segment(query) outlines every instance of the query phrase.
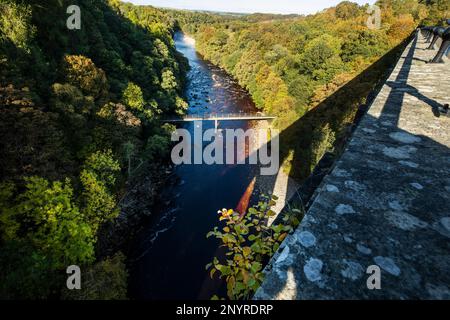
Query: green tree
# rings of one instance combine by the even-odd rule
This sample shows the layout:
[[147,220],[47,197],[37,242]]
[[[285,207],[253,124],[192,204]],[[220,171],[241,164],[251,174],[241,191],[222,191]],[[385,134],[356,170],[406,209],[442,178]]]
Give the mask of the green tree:
[[94,231],[86,221],[73,200],[73,191],[68,180],[63,183],[59,182],[50,183],[44,179],[37,177],[26,178],[25,191],[16,195],[17,191],[11,183],[0,183],[0,229],[3,245],[0,256],[1,270],[0,295],[7,298],[45,298],[58,287],[59,271],[72,264],[84,264],[91,263],[94,259]]
[[94,173],[99,179],[102,182],[111,189],[114,188],[118,174],[120,171],[120,165],[118,161],[114,159],[113,154],[111,149],[104,151],[98,151],[92,154],[86,159],[84,167],[88,170]]
[[101,224],[118,216],[119,212],[115,198],[110,192],[107,187],[94,172],[85,169],[80,172],[80,179],[83,188],[81,200],[82,206],[81,212],[89,222],[93,230],[96,232]]
[[171,142],[169,138],[169,137],[156,134],[155,134],[147,140],[147,143],[145,149],[145,153],[146,157],[152,161],[159,158],[159,159],[163,159],[167,156],[170,149],[170,146]]
[[64,289],[63,294],[63,299],[78,300],[127,300],[127,282],[128,274],[125,263],[125,257],[120,251],[113,256],[96,263],[83,272],[83,281],[81,290],[70,290]]
[[30,6],[18,4],[13,2],[2,2],[0,5],[0,10],[1,14],[0,19],[0,43],[10,42],[19,48],[29,51],[30,40],[35,36],[36,28],[31,25],[31,21],[32,11]]
[[344,67],[340,57],[341,49],[341,43],[339,39],[328,34],[324,34],[308,43],[302,56],[300,61],[301,71],[310,76],[315,80],[321,83],[329,81],[338,73],[343,70]]
[[145,103],[143,95],[141,88],[137,85],[131,82],[129,82],[123,93],[122,98],[123,103],[129,107],[130,109],[143,112],[142,111],[144,110]]
[[[25,192],[19,195],[12,201],[12,206],[2,206],[2,228],[5,241],[11,240],[24,239],[46,255],[54,269],[64,267],[68,263],[80,263],[92,261],[93,255],[93,235],[92,230],[88,224],[84,222],[78,208],[73,202],[73,191],[68,180],[64,183],[56,182],[50,183],[44,179],[37,177],[26,178]],[[12,196],[9,186],[8,195]]]
[[347,1],[343,1],[336,6],[335,13],[338,18],[346,20],[352,19],[356,17],[360,14],[360,8],[358,4],[353,2]]
[[171,70],[165,70],[162,74],[161,88],[165,90],[173,90],[178,88],[178,85],[177,80]]
[[341,56],[344,62],[348,62],[354,60],[358,56],[365,58],[371,58],[380,56],[387,48],[387,44],[388,40],[385,34],[379,31],[375,30],[359,30],[349,34],[348,39],[343,43]]

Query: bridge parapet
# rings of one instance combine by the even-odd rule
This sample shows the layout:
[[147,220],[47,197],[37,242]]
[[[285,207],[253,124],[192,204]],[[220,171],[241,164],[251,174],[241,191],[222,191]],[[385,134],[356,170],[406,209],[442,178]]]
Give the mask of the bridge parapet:
[[[267,277],[253,298],[258,299],[450,299],[450,177],[450,118],[446,116],[445,107],[449,102],[450,82],[450,69],[448,64],[432,64],[426,63],[436,53],[425,49],[429,46],[419,34],[407,47],[384,85],[359,124],[345,150],[331,172],[317,189],[305,218],[295,232],[287,237],[265,270]],[[367,284],[370,274],[366,273],[371,265],[380,269],[381,289],[370,289]]]

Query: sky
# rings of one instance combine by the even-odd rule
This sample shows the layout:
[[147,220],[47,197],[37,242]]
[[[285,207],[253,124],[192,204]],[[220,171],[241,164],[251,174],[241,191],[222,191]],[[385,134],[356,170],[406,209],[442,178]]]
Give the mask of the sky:
[[[175,8],[182,9],[215,11],[234,12],[253,13],[257,12],[261,13],[302,14],[306,14],[315,13],[326,8],[332,7],[341,2],[343,0],[221,0],[217,1],[207,0],[124,0],[139,5],[150,5],[158,7]],[[361,5],[367,3],[371,4],[375,3],[375,0],[351,0]]]

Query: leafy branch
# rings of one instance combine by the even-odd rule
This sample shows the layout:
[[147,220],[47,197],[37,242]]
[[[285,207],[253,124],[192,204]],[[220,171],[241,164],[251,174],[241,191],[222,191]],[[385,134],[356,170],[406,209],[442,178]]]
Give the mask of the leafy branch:
[[[207,234],[207,238],[214,236],[222,242],[221,247],[226,248],[225,261],[221,261],[216,257],[205,268],[209,270],[211,279],[217,273],[221,279],[225,278],[227,285],[227,295],[230,300],[249,299],[259,287],[264,279],[263,266],[278,249],[281,243],[300,221],[287,214],[282,220],[281,224],[267,225],[268,218],[277,215],[271,208],[276,205],[277,196],[268,196],[262,195],[258,204],[249,209],[244,215],[231,209],[224,209],[217,211],[220,215],[219,220],[225,222],[225,226],[220,231],[218,226]],[[218,299],[215,295],[212,299]]]

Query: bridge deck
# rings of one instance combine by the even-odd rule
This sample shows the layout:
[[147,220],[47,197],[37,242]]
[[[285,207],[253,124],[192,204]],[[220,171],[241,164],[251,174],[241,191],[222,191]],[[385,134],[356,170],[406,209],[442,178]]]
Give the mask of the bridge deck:
[[[356,130],[346,150],[316,192],[312,205],[298,229],[284,241],[280,251],[273,258],[267,269],[266,279],[255,295],[256,299],[450,299],[450,117],[439,116],[437,110],[440,105],[450,103],[450,62],[443,64],[428,64],[424,63],[435,55],[437,51],[423,50],[427,46],[420,37],[409,44],[395,68]],[[369,290],[366,285],[369,275],[365,272],[371,264],[381,267],[381,290]]]
[[206,121],[236,121],[245,120],[249,121],[254,120],[272,120],[277,117],[261,114],[243,113],[239,113],[217,114],[213,113],[211,114],[194,114],[188,115],[178,118],[163,119],[164,122],[182,122],[201,121],[205,120]]

